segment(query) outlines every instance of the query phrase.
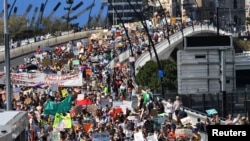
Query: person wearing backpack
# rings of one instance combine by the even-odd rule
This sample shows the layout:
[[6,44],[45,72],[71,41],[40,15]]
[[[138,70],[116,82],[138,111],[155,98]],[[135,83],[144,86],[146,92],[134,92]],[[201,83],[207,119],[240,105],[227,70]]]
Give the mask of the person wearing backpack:
[[199,132],[205,132],[205,125],[198,116],[197,120],[196,127]]

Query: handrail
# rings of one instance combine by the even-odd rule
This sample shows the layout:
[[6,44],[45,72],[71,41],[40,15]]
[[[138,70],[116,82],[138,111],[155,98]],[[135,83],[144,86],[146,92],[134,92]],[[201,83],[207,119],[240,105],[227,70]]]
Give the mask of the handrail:
[[[170,36],[170,42],[171,44],[169,45],[167,40],[166,39],[156,45],[156,49],[158,54],[164,51],[165,50],[169,50],[175,48],[176,45],[183,41],[182,33],[180,32],[178,32]],[[217,32],[216,28],[212,28],[207,26],[194,26],[194,28],[190,27],[185,28],[183,31],[183,35],[186,36],[190,36],[201,33],[215,33]],[[191,119],[193,124],[196,124],[198,116],[203,122],[207,117],[208,116],[204,113],[191,109],[187,107],[183,107],[186,112]],[[140,55],[137,59],[135,63],[135,73],[137,73],[139,67],[145,65],[146,62],[150,60],[155,56],[154,53],[151,52],[152,58],[150,57],[150,53],[147,51]],[[119,60],[119,61],[123,61],[129,58],[129,52],[128,50],[122,53],[118,56]],[[202,137],[202,141],[207,141],[207,134],[205,133],[201,133]],[[112,60],[107,67],[112,68],[113,68],[115,64],[114,60]],[[220,30],[219,34],[225,35],[225,32]],[[222,119],[221,121],[223,125],[224,123],[224,119]],[[163,102],[166,102],[164,99]]]

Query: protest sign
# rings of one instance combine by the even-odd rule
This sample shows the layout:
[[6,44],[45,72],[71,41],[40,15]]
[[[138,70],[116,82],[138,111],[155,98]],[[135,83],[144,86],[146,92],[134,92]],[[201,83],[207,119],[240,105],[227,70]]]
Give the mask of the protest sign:
[[[11,83],[12,85],[29,86],[34,86],[38,84],[47,85],[57,84],[58,86],[65,87],[78,86],[82,86],[82,76],[81,72],[73,74],[62,74],[64,75],[50,74],[42,73],[38,72],[34,73],[29,73],[23,72],[21,73],[11,73],[10,77],[11,79]],[[5,84],[6,82],[6,75],[4,72],[0,72],[0,84]]]
[[157,137],[154,135],[150,135],[152,136],[148,136],[147,139],[146,137],[147,141],[158,141]]
[[180,136],[184,137],[189,138],[192,136],[192,130],[190,129],[183,128],[181,129],[176,129],[175,132],[176,137],[182,137]]
[[101,100],[100,98],[100,103],[102,107],[107,107],[105,106],[111,107],[111,101],[110,103],[109,99],[103,98]]
[[53,131],[52,134],[52,140],[55,141],[61,141],[60,136],[60,132],[56,131]]
[[122,106],[122,101],[113,101],[112,104],[113,107],[120,107],[121,104]]
[[91,104],[93,105],[88,105],[87,108],[87,112],[92,113],[92,114],[95,113],[98,108],[98,106]]
[[140,131],[136,133],[134,133],[134,140],[137,141],[144,141],[143,135],[141,131]]
[[110,141],[110,137],[108,136],[110,136],[108,132],[103,132],[101,133],[93,133],[92,136],[92,141]]
[[188,124],[192,124],[192,121],[190,117],[185,117],[181,119],[180,119],[182,124],[184,125]]

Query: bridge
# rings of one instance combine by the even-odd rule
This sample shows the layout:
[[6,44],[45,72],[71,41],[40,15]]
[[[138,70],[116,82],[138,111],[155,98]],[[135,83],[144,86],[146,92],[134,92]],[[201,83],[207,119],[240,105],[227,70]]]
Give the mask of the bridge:
[[[216,34],[217,30],[216,28],[207,26],[194,26],[193,28],[191,27],[185,28],[183,31],[183,35],[180,31],[170,36],[170,45],[167,40],[164,40],[156,45],[156,48],[159,58],[163,59],[164,58],[168,58],[171,54],[175,47],[183,41],[183,36],[193,36],[195,35],[205,33],[203,34],[211,33]],[[93,33],[102,32],[99,30],[92,30],[94,31],[89,31],[79,32],[53,38],[38,42],[33,42],[27,45],[17,48],[10,50],[10,56],[11,58],[15,58],[27,54],[34,52],[37,46],[54,46],[54,45],[66,43],[71,40],[78,40],[87,37]],[[135,70],[144,65],[146,62],[155,58],[155,54],[152,52],[152,56],[151,57],[149,52],[145,52],[136,60],[135,65]],[[191,109],[189,109],[185,107],[185,111],[186,111],[193,122],[193,123],[197,123],[196,122],[197,117],[199,117],[204,121],[207,115]],[[120,62],[124,61],[129,58],[130,54],[130,50],[127,50],[118,56]],[[243,54],[239,54],[235,56],[241,56],[241,57],[241,59],[236,59],[236,67],[237,65],[242,67],[242,59],[244,56]],[[0,62],[3,63],[5,58],[5,54],[4,52],[0,52]],[[108,67],[113,68],[115,65],[114,59],[109,63]],[[203,138],[203,141],[207,140],[206,134],[202,134]],[[222,36],[226,34],[225,32],[220,30],[219,32]],[[248,65],[248,61],[246,59],[245,63],[246,62],[243,66],[247,66]],[[236,57],[236,58],[240,58],[240,57]]]
[[[59,44],[64,44],[69,42],[70,41],[81,40],[79,39],[88,38],[91,34],[95,33],[102,32],[102,30],[88,30],[90,31],[85,31],[73,33],[66,33],[61,36],[59,36],[36,42],[32,39],[29,40],[29,44],[24,43],[24,41],[23,40],[20,47],[13,48],[15,49],[10,49],[10,58],[12,59],[29,54],[35,51],[38,46],[45,47],[51,47],[55,46]],[[5,52],[3,51],[1,52],[0,53],[0,63],[3,63],[5,59]]]

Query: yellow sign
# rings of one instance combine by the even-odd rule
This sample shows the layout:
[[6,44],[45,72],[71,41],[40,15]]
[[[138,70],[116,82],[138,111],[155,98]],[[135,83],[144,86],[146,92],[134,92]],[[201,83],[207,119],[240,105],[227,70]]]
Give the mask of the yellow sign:
[[171,22],[170,20],[171,25],[175,24],[176,22],[176,18],[175,17],[171,17]]

